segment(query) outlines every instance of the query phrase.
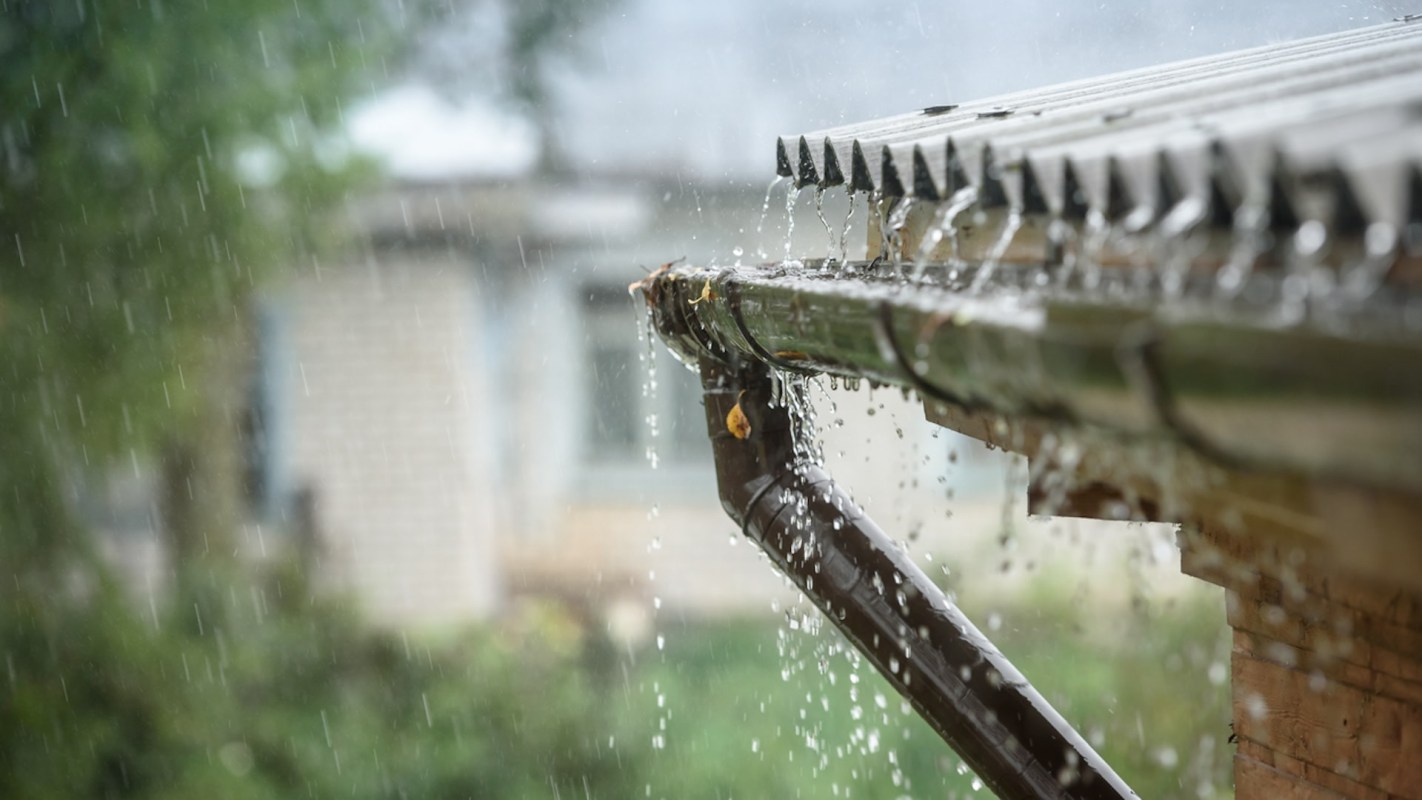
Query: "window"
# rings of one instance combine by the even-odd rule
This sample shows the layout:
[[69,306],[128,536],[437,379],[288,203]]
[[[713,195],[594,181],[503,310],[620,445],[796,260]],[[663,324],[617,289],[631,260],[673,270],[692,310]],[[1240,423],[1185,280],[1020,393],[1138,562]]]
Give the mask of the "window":
[[[585,464],[650,468],[649,448],[659,467],[693,466],[709,470],[711,454],[706,432],[698,377],[669,355],[659,341],[652,347],[637,338],[637,326],[646,324],[636,302],[623,288],[595,287],[585,292],[585,389],[588,399],[583,450]],[[654,390],[649,385],[647,358],[654,359],[656,385]]]

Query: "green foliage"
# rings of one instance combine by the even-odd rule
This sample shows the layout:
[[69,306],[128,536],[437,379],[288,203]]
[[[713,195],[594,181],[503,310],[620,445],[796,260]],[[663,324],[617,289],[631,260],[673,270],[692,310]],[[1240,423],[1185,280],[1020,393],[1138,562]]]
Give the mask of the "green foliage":
[[612,697],[605,685],[610,678],[585,668],[584,633],[565,616],[547,610],[495,629],[470,631],[442,642],[415,641],[366,629],[334,606],[281,601],[305,594],[290,575],[230,583],[221,627],[208,625],[192,636],[192,609],[176,609],[171,617],[146,618],[107,597],[72,605],[37,602],[0,609],[8,683],[0,692],[0,796],[18,798],[79,797],[174,798],[358,797],[385,798],[547,797],[552,784],[571,793],[585,782],[606,797],[630,796],[617,760],[605,750]]
[[1083,617],[1091,611],[1060,596],[1039,598],[1004,615],[1009,621],[1001,634],[994,633],[1004,651],[1054,706],[1095,744],[1100,753],[1142,797],[1227,797],[1232,775],[1232,747],[1228,743],[1230,716],[1228,685],[1222,681],[1228,667],[1231,642],[1222,603],[1215,592],[1213,601],[1169,602],[1162,610],[1121,615],[1109,633],[1075,634],[1090,622]]
[[[817,629],[812,619],[795,630],[759,625],[694,626],[672,634],[664,657],[642,670],[631,715],[668,719],[667,749],[651,761],[648,780],[656,796],[690,798],[829,797],[879,798],[983,796],[956,756],[830,628]],[[1002,649],[1064,715],[1097,744],[1099,751],[1143,798],[1229,797],[1232,753],[1226,743],[1229,712],[1227,687],[1210,682],[1209,666],[1228,661],[1229,639],[1219,604],[1195,600],[1153,618],[1126,619],[1119,636],[1089,637],[1080,630],[1090,608],[1058,594],[1000,610],[1009,623],[992,635]]]
[[[249,296],[277,268],[307,259],[330,238],[329,212],[368,170],[343,154],[335,135],[345,106],[397,71],[413,40],[448,4],[425,0],[221,0],[109,4],[48,0],[13,0],[0,7],[0,580],[0,797],[227,797],[350,796],[468,796],[470,785],[506,786],[511,796],[606,769],[575,736],[596,702],[564,649],[545,652],[539,634],[513,649],[491,632],[461,640],[460,649],[419,655],[327,608],[309,607],[293,584],[252,579],[216,556],[192,578],[183,552],[172,552],[178,577],[171,613],[136,614],[111,583],[76,512],[86,483],[118,462],[126,468],[164,458],[165,498],[185,497],[187,506],[165,520],[165,532],[192,526],[195,542],[222,541],[235,519],[208,511],[240,492],[240,476],[231,468]],[[538,754],[521,773],[504,763],[509,740]],[[550,694],[560,705],[531,729],[525,708]],[[527,666],[536,662],[571,682],[553,694]],[[443,678],[457,674],[500,687],[483,692]],[[456,728],[452,745],[429,726],[432,719]],[[472,760],[459,736],[488,750]]]
[[[20,0],[0,14],[0,92],[6,157],[0,172],[0,230],[8,234],[0,252],[0,363],[11,391],[4,410],[48,429],[91,460],[151,441],[182,416],[202,380],[200,357],[205,340],[241,311],[243,297],[271,266],[309,244],[313,220],[338,197],[350,178],[347,165],[324,157],[340,111],[396,43],[379,0],[292,3],[287,0],[211,0],[205,3],[140,3],[117,8],[52,0]],[[258,154],[269,164],[265,176],[241,165]]]
[[576,33],[605,12],[612,0],[584,0],[577,2],[562,0],[518,0],[506,6],[508,35],[508,62],[513,66],[508,75],[507,93],[512,99],[528,108],[537,108],[550,102],[549,89],[541,66],[551,52],[567,53]]
[[[423,639],[371,631],[336,604],[312,603],[296,575],[237,577],[215,594],[225,607],[202,615],[223,623],[196,625],[192,608],[153,615],[101,595],[69,605],[38,601],[0,608],[0,797],[462,798],[635,797],[696,798],[829,797],[877,798],[981,796],[953,753],[834,632],[801,617],[796,630],[758,621],[703,623],[667,628],[667,647],[618,652],[557,605],[535,606],[500,624]],[[1058,617],[1041,624],[1036,603],[1005,610],[1000,645],[1063,713],[1100,742],[1100,751],[1144,797],[1228,797],[1227,691],[1207,678],[1209,664],[1227,655],[1227,633],[1215,604],[1186,605],[1101,642],[1076,633]],[[1178,755],[1174,767],[1160,763],[1167,748]]]
[[[625,661],[564,613],[545,607],[502,625],[423,642],[370,630],[335,606],[314,602],[296,575],[215,570],[183,601],[135,610],[97,567],[73,511],[83,472],[151,452],[192,423],[212,381],[209,356],[229,345],[249,294],[276,265],[294,262],[320,244],[323,215],[351,184],[357,165],[338,158],[328,136],[346,104],[397,61],[405,32],[419,28],[432,12],[420,2],[391,7],[378,0],[214,0],[103,6],[61,0],[17,0],[0,11],[0,391],[0,795],[7,798],[524,797],[664,797],[936,796],[969,790],[955,758],[836,637],[748,624],[694,626],[672,631],[670,645]],[[1164,617],[1111,643],[1009,625],[1003,647],[1069,716],[1103,732],[1105,752],[1147,797],[1192,796],[1198,783],[1223,787],[1221,745],[1226,716],[1220,690],[1203,682],[1207,664],[1220,657],[1218,634],[1191,612]],[[547,98],[535,62],[587,19],[584,6],[550,1],[509,6],[510,97],[533,104]],[[1182,767],[1166,770],[1157,762],[1172,747]]]

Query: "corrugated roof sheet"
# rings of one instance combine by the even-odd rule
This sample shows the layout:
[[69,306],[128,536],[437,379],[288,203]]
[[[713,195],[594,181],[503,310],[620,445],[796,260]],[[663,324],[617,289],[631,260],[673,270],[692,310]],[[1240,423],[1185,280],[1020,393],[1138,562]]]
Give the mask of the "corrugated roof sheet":
[[1283,226],[1304,218],[1323,221],[1337,233],[1361,232],[1370,222],[1387,222],[1418,237],[1422,220],[1422,18],[1413,16],[1375,27],[1150,68],[959,104],[933,107],[907,114],[778,140],[777,170],[801,186],[848,185],[849,189],[942,202],[964,187],[976,187],[979,205],[1081,220],[1093,209],[1112,222],[1132,214],[1157,222],[1188,199],[1195,219],[1228,226],[1241,206],[1252,203],[1271,212],[1271,224]]

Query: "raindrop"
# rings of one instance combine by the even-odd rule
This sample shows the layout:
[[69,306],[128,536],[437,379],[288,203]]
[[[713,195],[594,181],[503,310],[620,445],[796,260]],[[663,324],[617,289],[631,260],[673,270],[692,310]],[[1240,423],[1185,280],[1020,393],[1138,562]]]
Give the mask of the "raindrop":
[[1263,696],[1256,692],[1252,692],[1246,695],[1244,704],[1247,712],[1251,718],[1257,721],[1263,719],[1268,712],[1268,706]]
[[949,263],[960,263],[956,221],[960,215],[975,204],[977,200],[977,190],[975,186],[970,185],[955,192],[942,207],[919,247],[914,260],[914,280],[921,280],[923,273],[923,269],[932,257],[934,251],[945,238],[949,240],[950,250],[948,256]]
[[785,209],[787,219],[784,246],[784,257],[786,261],[790,261],[792,257],[792,240],[795,223],[795,203],[802,190],[791,185],[787,190],[786,196]]
[[826,254],[826,260],[833,260],[838,249],[836,235],[824,212],[824,199],[825,191],[823,187],[817,186],[814,191],[814,201],[816,213],[826,232],[828,243]]
[[858,198],[858,194],[851,190],[848,195],[848,209],[840,232],[839,253],[839,260],[841,264],[847,263],[848,249],[848,239],[850,232],[851,223],[854,215],[855,208]]
[[972,291],[980,291],[987,286],[1006,254],[1022,225],[1023,219],[1022,215],[1018,210],[1013,210],[1008,217],[997,240],[988,252],[986,259],[973,280]]
[[777,176],[768,184],[765,194],[760,216],[756,230],[759,235],[763,230],[764,224],[768,216],[768,212],[771,202],[772,194],[776,186],[786,179],[785,176]]
[[1315,669],[1310,673],[1308,683],[1310,690],[1317,693],[1322,692],[1327,688],[1327,679],[1323,672]]

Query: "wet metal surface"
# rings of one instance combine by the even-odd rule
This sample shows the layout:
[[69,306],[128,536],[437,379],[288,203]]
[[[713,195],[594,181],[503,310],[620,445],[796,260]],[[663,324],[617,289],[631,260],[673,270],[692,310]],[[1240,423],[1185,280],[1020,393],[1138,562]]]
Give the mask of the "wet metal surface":
[[1001,192],[981,192],[1013,207],[1031,211],[1035,195],[1052,215],[1070,216],[1074,205],[1100,211],[1145,209],[1145,215],[1160,221],[1184,201],[1208,210],[1212,200],[1230,203],[1208,217],[1227,226],[1243,205],[1267,203],[1271,192],[1281,192],[1303,218],[1341,225],[1350,209],[1339,193],[1355,196],[1361,219],[1398,226],[1422,223],[1422,209],[1408,191],[1422,157],[1422,20],[1399,20],[1374,27],[1139,70],[976,101],[941,105],[890,118],[781,138],[777,143],[777,170],[800,185],[847,185],[853,190],[945,201],[968,180],[982,190],[1000,182]]
[[1267,273],[1253,276],[1260,305],[1181,299],[1167,305],[1129,294],[1127,274],[1109,275],[1089,294],[1031,288],[1032,270],[1002,267],[991,284],[973,293],[971,269],[950,281],[947,268],[931,267],[922,282],[911,285],[853,264],[837,270],[803,265],[726,269],[678,267],[658,276],[653,307],[662,335],[690,361],[707,352],[765,363],[786,370],[840,375],[910,388],[926,400],[1104,430],[1129,438],[1174,440],[1219,463],[1266,470],[1279,469],[1422,494],[1422,355],[1411,295],[1375,295],[1365,303],[1341,306],[1313,325],[1280,324],[1268,297],[1280,281]]
[[[773,404],[770,374],[764,365],[747,361],[740,370],[706,356],[700,365],[721,499],[726,511],[782,572],[791,578],[944,738],[994,793],[1008,800],[1060,798],[1127,798],[1136,796],[1087,743],[916,566],[819,467],[796,458],[791,416],[784,405]],[[727,429],[727,419],[746,416],[749,434]]]

